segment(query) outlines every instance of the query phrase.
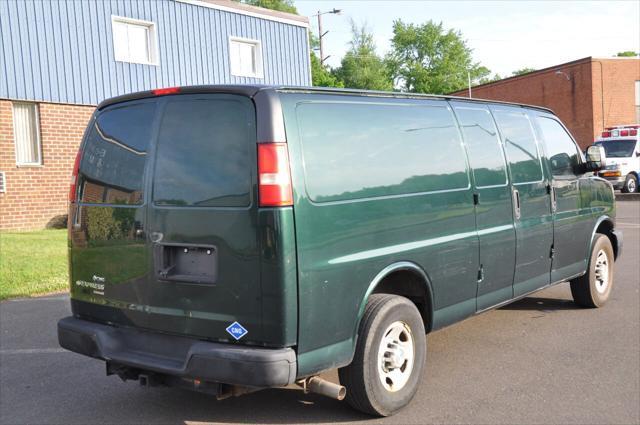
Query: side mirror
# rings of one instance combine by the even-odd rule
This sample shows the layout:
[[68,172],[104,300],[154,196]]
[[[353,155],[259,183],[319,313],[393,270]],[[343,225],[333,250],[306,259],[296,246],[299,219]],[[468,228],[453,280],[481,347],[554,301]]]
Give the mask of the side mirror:
[[606,167],[606,153],[603,146],[599,145],[592,145],[588,147],[586,154],[586,165],[587,171],[597,171],[602,169]]

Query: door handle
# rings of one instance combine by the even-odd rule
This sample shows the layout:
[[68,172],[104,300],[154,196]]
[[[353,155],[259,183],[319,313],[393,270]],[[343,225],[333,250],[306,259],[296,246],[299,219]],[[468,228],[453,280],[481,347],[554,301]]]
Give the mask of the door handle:
[[519,220],[521,216],[520,203],[520,197],[519,192],[517,189],[513,189],[513,195],[514,211],[514,215],[516,220]]
[[552,184],[551,187],[551,200],[552,212],[554,212],[555,214],[557,207],[557,193],[556,189]]

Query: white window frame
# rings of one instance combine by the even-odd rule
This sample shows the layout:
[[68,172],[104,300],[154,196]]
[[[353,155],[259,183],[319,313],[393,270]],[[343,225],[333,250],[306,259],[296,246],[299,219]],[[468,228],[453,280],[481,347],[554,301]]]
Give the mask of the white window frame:
[[[260,78],[260,79],[264,78],[263,63],[262,42],[259,40],[233,36],[229,36],[229,62],[231,75],[238,77]],[[252,73],[243,73],[240,69],[236,69],[232,56],[233,48],[232,50],[233,43],[241,43],[254,45],[255,51],[255,71]]]
[[[114,53],[114,58],[116,62],[131,63],[158,66],[159,62],[158,34],[157,27],[155,22],[131,18],[113,15],[111,17],[112,38]],[[148,31],[148,40],[147,40],[149,52],[149,61],[141,61],[133,60],[129,57],[125,58],[119,57],[116,52],[116,34],[115,25],[116,23],[146,27]]]
[[[29,166],[42,166],[42,148],[41,139],[40,122],[39,107],[38,103],[32,102],[27,102],[17,101],[12,103],[12,113],[13,129],[14,149],[16,164],[18,167]],[[20,162],[18,155],[18,143],[16,132],[16,116],[14,111],[17,104],[22,105],[27,105],[34,108],[34,120],[33,124],[35,127],[35,135],[37,147],[37,160],[33,162]]]

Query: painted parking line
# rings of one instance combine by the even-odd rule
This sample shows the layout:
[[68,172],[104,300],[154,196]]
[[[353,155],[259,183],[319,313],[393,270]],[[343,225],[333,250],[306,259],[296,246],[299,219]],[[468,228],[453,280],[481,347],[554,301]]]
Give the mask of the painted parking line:
[[43,348],[41,349],[6,349],[0,350],[0,355],[12,355],[33,354],[45,354],[58,353],[69,352],[68,350],[61,348]]

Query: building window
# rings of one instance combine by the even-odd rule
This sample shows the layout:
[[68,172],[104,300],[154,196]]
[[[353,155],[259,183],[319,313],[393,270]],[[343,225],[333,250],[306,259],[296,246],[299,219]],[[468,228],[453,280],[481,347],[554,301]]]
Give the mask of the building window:
[[139,20],[121,17],[112,16],[112,23],[114,50],[115,60],[125,62],[144,64],[157,65],[158,56],[157,49],[157,36],[156,27],[153,22]]
[[636,123],[640,124],[640,81],[635,81],[635,107]]
[[246,77],[263,78],[263,67],[261,42],[257,40],[253,40],[236,37],[230,37],[230,54],[231,74],[235,76]]
[[42,163],[39,125],[39,117],[37,104],[33,103],[19,102],[13,102],[13,108],[14,142],[15,140],[16,162],[17,165],[39,165]]

